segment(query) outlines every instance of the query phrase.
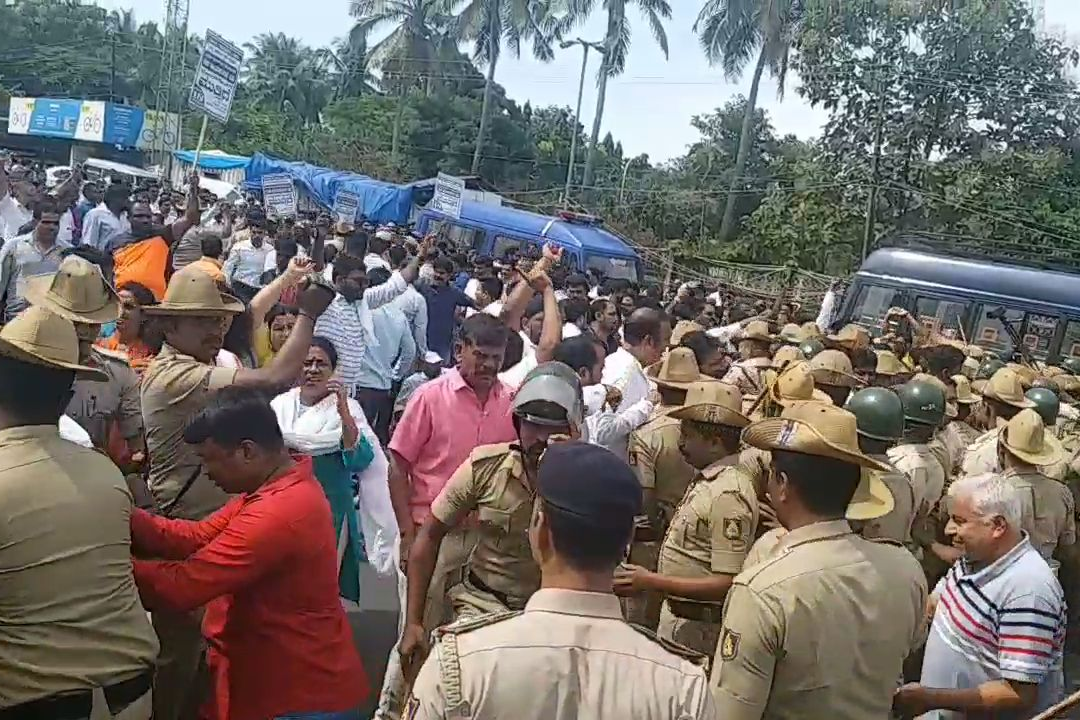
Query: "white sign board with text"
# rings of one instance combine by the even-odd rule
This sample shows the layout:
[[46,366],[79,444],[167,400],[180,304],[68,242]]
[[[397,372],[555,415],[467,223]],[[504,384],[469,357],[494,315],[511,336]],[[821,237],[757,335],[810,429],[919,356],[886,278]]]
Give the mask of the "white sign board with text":
[[297,193],[291,175],[280,173],[263,175],[261,179],[264,205],[270,217],[292,217],[296,215],[297,209]]
[[333,213],[337,221],[351,224],[355,222],[359,209],[360,199],[357,194],[350,191],[340,190],[336,193],[334,200]]
[[465,186],[465,180],[439,172],[437,176],[433,198],[431,202],[431,208],[436,211],[450,216],[456,219],[460,217]]
[[244,57],[241,49],[208,29],[188,102],[192,108],[222,123],[227,121],[230,113]]

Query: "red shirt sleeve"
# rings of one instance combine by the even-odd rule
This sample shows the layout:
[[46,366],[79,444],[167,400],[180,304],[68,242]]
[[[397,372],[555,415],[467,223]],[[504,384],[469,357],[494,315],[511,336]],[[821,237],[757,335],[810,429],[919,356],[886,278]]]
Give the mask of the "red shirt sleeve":
[[[292,525],[281,512],[276,512],[274,499],[266,498],[259,502],[238,506],[215,536],[182,561],[134,561],[134,576],[140,592],[150,605],[163,605],[182,611],[194,609],[219,596],[231,594],[243,587],[251,584],[270,571],[289,553],[295,539],[294,534],[306,532],[302,525]],[[205,522],[216,521],[230,507],[231,503]]]
[[233,499],[215,513],[200,521],[167,518],[153,514],[139,508],[133,508],[130,523],[132,546],[134,554],[177,560],[186,558],[219,534],[243,505],[243,497]]
[[428,394],[422,386],[413,396],[407,405],[391,439],[388,447],[411,465],[415,463],[421,452],[430,439],[432,429],[431,416],[428,399]]

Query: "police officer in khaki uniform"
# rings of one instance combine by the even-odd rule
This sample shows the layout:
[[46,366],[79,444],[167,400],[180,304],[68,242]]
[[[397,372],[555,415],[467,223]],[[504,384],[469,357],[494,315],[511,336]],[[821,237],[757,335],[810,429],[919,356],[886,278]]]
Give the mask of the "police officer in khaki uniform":
[[120,472],[101,454],[61,439],[57,425],[74,381],[106,381],[102,370],[80,364],[78,338],[72,322],[33,305],[0,330],[0,579],[3,610],[0,631],[0,714],[4,718],[74,718],[145,720],[151,717],[151,684],[158,643],[138,596],[132,573],[130,535],[132,497]]
[[[700,373],[693,353],[689,348],[675,348],[669,352],[662,362],[648,368],[645,373],[657,386],[664,403],[650,420],[631,434],[629,445],[629,459],[640,480],[644,494],[644,512],[637,522],[629,559],[631,563],[653,570],[656,566],[661,539],[675,508],[696,472],[686,461],[679,449],[680,422],[670,416],[670,411],[682,405],[688,398],[701,398],[717,381]],[[622,598],[626,619],[652,629],[657,626],[660,614],[661,598],[655,592]],[[668,401],[680,399],[679,404],[667,405]]]
[[895,392],[886,388],[873,387],[860,390],[851,396],[845,408],[856,416],[859,447],[863,453],[889,468],[885,473],[862,468],[862,474],[873,473],[888,487],[893,500],[893,509],[884,515],[872,518],[858,518],[848,514],[848,521],[858,521],[857,530],[866,539],[883,538],[907,546],[911,543],[910,531],[915,515],[915,493],[908,476],[893,466],[888,458],[888,452],[903,436],[905,419],[902,402]]
[[[961,467],[961,476],[980,475],[999,471],[997,445],[1000,427],[1022,410],[1035,407],[1034,403],[1025,396],[1020,376],[1013,369],[1002,367],[993,372],[981,390],[982,402],[989,428],[967,449]],[[994,367],[993,363],[988,360],[979,374]]]
[[761,376],[762,371],[771,366],[770,350],[771,344],[775,339],[769,332],[768,322],[755,320],[748,323],[738,336],[737,345],[741,359],[733,364],[721,381],[737,387],[743,395],[757,396],[764,387]]
[[635,516],[641,513],[641,487],[627,464],[602,447],[572,441],[552,444],[544,454],[537,473],[528,534],[529,546],[540,564],[544,587],[531,597],[523,611],[501,613],[463,620],[437,630],[432,651],[415,681],[404,717],[414,720],[442,720],[446,718],[513,718],[517,720],[576,720],[580,718],[632,718],[636,720],[718,720],[703,667],[707,658],[623,621],[617,599],[611,593],[611,578],[630,540]]
[[889,461],[907,476],[914,492],[915,510],[912,533],[922,537],[937,536],[938,518],[936,510],[945,489],[946,478],[944,466],[928,446],[944,417],[945,397],[939,386],[933,383],[914,379],[896,389],[903,407],[905,422],[905,432],[901,443],[887,451]]
[[759,518],[758,495],[752,476],[739,465],[739,433],[751,422],[741,412],[741,397],[736,387],[714,382],[709,397],[672,411],[671,416],[681,422],[680,446],[685,457],[699,471],[676,509],[661,548],[657,572],[634,566],[624,566],[615,575],[615,593],[655,592],[666,596],[659,623],[659,635],[710,655],[716,646],[723,600],[755,537]]
[[[166,340],[157,356],[151,361],[143,374],[140,391],[149,465],[148,486],[161,513],[185,519],[201,519],[221,507],[229,497],[212,482],[192,446],[183,442],[183,431],[189,418],[203,407],[210,393],[233,384],[273,390],[291,385],[299,375],[312,339],[314,323],[333,299],[333,293],[318,282],[308,281],[300,293],[297,321],[281,349],[267,365],[258,369],[217,368],[213,363],[231,319],[244,310],[242,303],[222,294],[208,274],[191,265],[173,275],[161,303],[142,309],[161,326]],[[198,617],[156,610],[153,617],[162,647],[155,681],[154,720],[176,720],[193,716],[202,700],[198,679],[202,640]]]
[[[956,375],[951,378],[954,388],[954,401],[957,407],[957,415],[949,421],[947,427],[952,430],[963,444],[965,454],[967,448],[977,439],[980,433],[973,424],[974,420],[973,414],[976,407],[982,402],[982,397],[973,391],[968,377],[964,375]],[[960,471],[960,466],[955,466],[952,474],[957,475]]]
[[772,452],[772,464],[768,492],[779,520],[787,530],[769,558],[739,574],[729,592],[710,682],[721,718],[728,720],[786,719],[800,717],[851,719],[887,718],[905,657],[925,640],[926,582],[915,559],[904,549],[889,542],[872,542],[854,534],[844,515],[862,482],[870,495],[887,504],[888,490],[875,476],[860,476],[860,467],[886,472],[888,467],[858,451],[856,418],[845,410],[819,403],[803,403],[788,409],[782,417],[763,420],[747,428],[742,436],[745,443]]
[[809,361],[816,388],[829,396],[833,404],[842,408],[850,394],[857,385],[858,381],[854,374],[852,362],[844,352],[834,349],[827,349],[817,354]]
[[[65,413],[86,430],[96,448],[105,451],[109,449],[109,431],[115,426],[126,445],[130,466],[127,470],[138,471],[145,457],[142,420],[137,376],[129,365],[125,354],[103,349],[94,345],[102,324],[116,320],[119,315],[120,300],[97,266],[82,258],[71,254],[62,261],[56,274],[31,279],[27,284],[26,297],[31,304],[41,306],[73,322],[79,337],[80,363],[99,368],[108,378],[104,381],[77,380],[74,386],[74,395]],[[152,502],[140,475],[134,474],[128,478],[129,486],[139,505],[146,506]]]
[[582,389],[578,375],[561,362],[546,362],[529,371],[514,398],[513,415],[519,442],[477,447],[450,479],[432,504],[432,514],[420,529],[408,562],[406,616],[399,652],[406,678],[414,676],[426,651],[426,640],[433,627],[425,627],[423,618],[442,538],[474,511],[480,521],[477,543],[468,560],[463,579],[449,590],[456,619],[488,613],[522,609],[540,584],[540,571],[526,541],[535,490],[534,486],[538,462],[552,436],[577,436],[583,417]]

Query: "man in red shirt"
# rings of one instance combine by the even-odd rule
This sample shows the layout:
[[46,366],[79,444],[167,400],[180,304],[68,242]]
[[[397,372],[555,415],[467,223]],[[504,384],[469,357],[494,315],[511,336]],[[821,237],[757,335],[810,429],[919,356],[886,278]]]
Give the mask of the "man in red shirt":
[[369,688],[338,593],[336,542],[329,504],[312,471],[310,458],[295,459],[288,454],[274,412],[260,393],[232,385],[217,392],[185,428],[184,441],[194,446],[211,479],[235,498],[203,521],[168,519],[135,510],[131,521],[134,552],[165,560],[134,560],[135,577],[145,605],[188,611],[208,605],[202,628],[208,644],[207,660],[215,691],[202,715],[220,720],[267,720],[317,717],[321,720],[359,720],[357,707],[367,698]]

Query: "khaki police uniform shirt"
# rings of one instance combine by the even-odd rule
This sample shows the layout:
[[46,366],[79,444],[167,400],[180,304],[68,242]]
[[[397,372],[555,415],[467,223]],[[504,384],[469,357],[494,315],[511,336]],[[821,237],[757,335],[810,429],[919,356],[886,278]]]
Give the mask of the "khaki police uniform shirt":
[[670,524],[660,551],[658,570],[663,575],[693,578],[706,578],[716,574],[736,575],[742,570],[745,558],[754,540],[759,517],[759,506],[752,478],[738,466],[738,455],[733,455],[707,468],[691,483]]
[[[681,421],[662,415],[652,418],[644,425],[631,433],[629,444],[629,462],[636,472],[643,488],[653,491],[656,501],[669,518],[697,471],[684,458],[679,448]],[[653,515],[653,508],[646,508],[646,514]]]
[[890,448],[887,452],[888,458],[892,465],[909,477],[914,494],[915,507],[914,522],[920,522],[931,514],[941,499],[946,486],[946,476],[943,464],[926,443],[909,443]]
[[[175,518],[200,519],[223,507],[229,496],[210,480],[193,448],[183,441],[183,431],[191,416],[203,408],[210,393],[234,383],[237,369],[213,367],[180,353],[166,343],[144,371],[141,387],[141,400],[150,468],[148,485],[159,507]],[[195,481],[177,502],[176,497],[194,475]]]
[[1022,506],[1021,527],[1028,532],[1032,544],[1045,559],[1049,560],[1059,545],[1073,545],[1076,541],[1074,501],[1071,491],[1066,485],[1039,472],[1026,472],[1006,471],[1003,476],[1020,494]]
[[719,720],[703,666],[706,658],[623,622],[618,600],[614,595],[545,588],[534,594],[523,612],[477,618],[456,623],[438,632],[436,641],[415,682],[404,715],[405,720],[443,720],[462,716],[453,714],[455,704],[465,702],[472,718],[512,718],[516,720],[575,720],[589,718],[612,718],[640,720]]
[[768,559],[738,575],[727,597],[723,626],[710,680],[720,717],[726,720],[802,720],[809,717],[843,720],[888,719],[904,659],[925,640],[927,585],[920,566],[907,550],[891,544],[872,542],[853,534],[847,521],[818,522],[786,533]]
[[139,394],[139,381],[123,354],[95,347],[91,351],[90,364],[108,374],[108,381],[81,379],[75,381],[73,388],[74,394],[65,413],[78,423],[89,434],[95,448],[107,448],[110,424],[116,421],[121,437],[127,440],[141,437],[143,425]]
[[779,545],[780,541],[787,532],[782,526],[778,526],[769,530],[760,536],[753,544],[744,562],[744,569],[748,569],[770,558],[772,554]]
[[473,450],[432,503],[431,510],[433,516],[445,525],[456,526],[471,512],[476,511],[479,519],[478,540],[468,562],[468,569],[492,589],[523,605],[529,596],[539,588],[540,578],[539,568],[532,556],[528,536],[534,493],[529,486],[520,452],[511,449],[508,443],[481,446]]
[[760,357],[734,362],[720,382],[736,386],[745,395],[757,396],[762,390],[762,379],[761,375],[764,369],[771,367],[771,359],[767,357]]
[[122,474],[101,454],[61,439],[55,425],[18,427],[0,431],[0,707],[9,707],[61,692],[96,687],[126,679],[152,669],[158,650],[158,640],[141,604],[133,578],[130,542],[131,495]]
[[999,428],[1005,423],[1000,423],[997,427],[983,433],[969,446],[964,456],[961,468],[961,477],[973,476],[1000,471],[998,459],[998,448]]
[[[894,508],[886,516],[864,522],[859,534],[868,539],[888,539],[907,546],[911,542],[911,529],[915,516],[915,493],[908,476],[895,467],[888,472],[882,472],[865,468],[861,469],[861,473],[872,473],[878,476],[889,489],[894,499]],[[873,455],[876,460],[891,465],[887,457],[883,455]]]

